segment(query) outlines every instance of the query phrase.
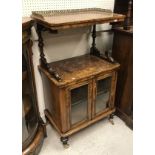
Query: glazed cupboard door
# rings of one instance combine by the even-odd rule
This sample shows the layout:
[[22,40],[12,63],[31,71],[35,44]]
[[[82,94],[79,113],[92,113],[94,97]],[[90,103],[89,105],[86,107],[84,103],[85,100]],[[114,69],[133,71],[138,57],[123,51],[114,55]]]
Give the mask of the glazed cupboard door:
[[72,128],[81,124],[85,122],[86,122],[91,119],[91,102],[92,86],[92,82],[84,82],[69,88],[68,95],[70,109],[69,116],[69,120],[70,128]]
[[109,110],[114,109],[114,101],[115,95],[114,97],[116,86],[116,80],[117,76],[115,72],[114,73],[110,73],[103,76],[100,76],[95,79],[94,78],[93,84],[94,90],[93,88],[94,94],[93,92],[94,96],[92,112],[93,117],[100,115],[108,111]]
[[22,54],[22,140],[23,148],[25,149],[29,144],[32,140],[33,139],[38,127],[38,117],[36,108],[36,101],[35,96],[33,79],[32,74],[28,52],[27,46],[23,45]]

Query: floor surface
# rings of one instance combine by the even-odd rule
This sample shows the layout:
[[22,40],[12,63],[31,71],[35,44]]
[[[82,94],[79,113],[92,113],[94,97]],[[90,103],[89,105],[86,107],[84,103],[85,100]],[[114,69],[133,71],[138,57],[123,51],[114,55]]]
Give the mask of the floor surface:
[[60,138],[57,132],[49,125],[47,127],[47,136],[48,136],[45,140],[43,146],[39,155],[132,155],[133,143],[133,131],[125,125],[125,123],[120,119],[116,116],[114,116],[114,121],[115,125],[113,125],[107,120],[109,119],[104,119],[90,126],[71,136],[70,135],[69,141],[70,147],[67,149],[63,148],[63,147],[59,139],[61,139]]

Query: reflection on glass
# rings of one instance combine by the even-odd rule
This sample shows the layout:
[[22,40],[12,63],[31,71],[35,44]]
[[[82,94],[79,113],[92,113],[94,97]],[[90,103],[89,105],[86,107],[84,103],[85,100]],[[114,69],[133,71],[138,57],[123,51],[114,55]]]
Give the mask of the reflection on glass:
[[22,142],[24,142],[29,138],[36,128],[37,126],[37,118],[35,109],[34,105],[33,96],[32,86],[30,72],[28,71],[26,58],[23,54],[22,57]]
[[107,77],[107,78],[100,80],[97,82],[97,89],[96,104],[96,113],[100,112],[107,108],[108,106],[110,93],[111,85],[111,77]]
[[85,85],[78,88],[74,88],[76,89],[71,90],[71,123],[74,124],[81,121],[85,119],[87,119],[87,106],[88,102],[87,104],[88,100],[88,85]]

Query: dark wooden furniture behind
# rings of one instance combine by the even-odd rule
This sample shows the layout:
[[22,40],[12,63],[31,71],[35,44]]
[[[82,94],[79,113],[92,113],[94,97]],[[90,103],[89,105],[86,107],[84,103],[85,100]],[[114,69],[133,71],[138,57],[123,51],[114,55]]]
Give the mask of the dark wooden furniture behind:
[[[113,23],[124,21],[125,16],[124,15],[112,13],[111,11],[97,8],[93,8],[89,9],[62,10],[52,11],[37,11],[33,12],[32,16],[37,22],[37,30],[39,38],[39,43],[38,44],[40,51],[40,64],[39,68],[42,74],[44,89],[45,102],[46,106],[45,115],[47,119],[57,130],[60,134],[62,143],[67,146],[68,137],[74,133],[88,126],[105,117],[110,116],[111,119],[115,110],[114,101],[115,95],[115,91],[117,75],[116,71],[119,66],[109,54],[102,55],[96,46],[95,40],[96,36],[96,24]],[[58,62],[48,63],[45,56],[44,51],[44,46],[43,39],[42,35],[43,31],[48,31],[51,33],[58,33],[59,29],[63,29],[81,27],[85,26],[93,26],[92,35],[92,46],[90,49],[90,55],[82,56],[60,61]]]
[[118,29],[114,29],[114,33],[113,52],[113,56],[116,61],[120,63],[121,66],[119,71],[118,74],[118,81],[116,94],[116,98],[117,114],[126,122],[128,126],[132,128],[133,124],[133,34],[132,29],[128,30],[124,30],[123,28],[116,28]]
[[22,25],[22,154],[25,155],[37,155],[41,148],[43,141],[46,136],[46,130],[45,125],[40,116],[37,104],[36,90],[35,83],[33,66],[32,59],[32,51],[31,46],[32,48],[32,42],[30,38],[30,29],[33,23],[31,19],[29,18],[23,18]]
[[85,55],[81,56],[55,62],[51,63],[50,62],[50,66],[58,72],[61,76],[63,80],[59,81],[55,80],[45,69],[40,66],[39,67],[42,74],[43,84],[44,88],[45,102],[45,108],[46,106],[45,114],[47,119],[57,130],[61,136],[61,141],[62,139],[63,144],[67,144],[68,136],[69,136],[78,131],[98,121],[103,118],[108,116],[112,117],[112,115],[115,111],[114,101],[115,97],[115,92],[117,77],[117,72],[116,72],[119,67],[118,63],[113,64],[106,61],[95,56],[89,55]]
[[126,15],[125,22],[121,24],[120,23],[118,28],[114,27],[114,33],[113,52],[113,56],[121,65],[121,67],[118,74],[118,82],[116,94],[116,100],[117,112],[118,116],[123,119],[130,128],[133,128],[133,0],[116,0],[115,3],[114,12],[117,13],[121,13],[125,15]]
[[121,26],[125,27],[123,28],[127,30],[128,29],[133,25],[133,0],[115,0],[114,12],[116,13],[120,13],[124,15],[126,15],[125,22],[124,20],[123,26],[122,23],[120,24],[117,24],[118,27],[118,25]]

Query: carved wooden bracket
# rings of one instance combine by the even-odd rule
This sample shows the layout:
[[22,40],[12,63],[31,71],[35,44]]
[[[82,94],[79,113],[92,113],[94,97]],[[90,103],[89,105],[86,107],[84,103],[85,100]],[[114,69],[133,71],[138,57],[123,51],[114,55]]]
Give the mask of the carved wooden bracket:
[[109,51],[105,51],[105,55],[100,55],[100,59],[101,58],[112,63],[116,63],[116,62],[112,56],[111,55]]

